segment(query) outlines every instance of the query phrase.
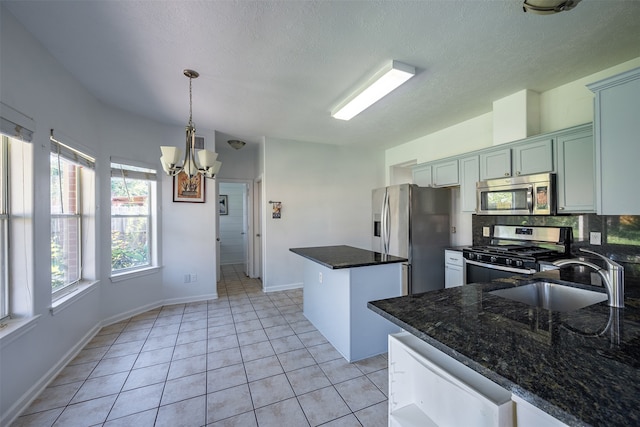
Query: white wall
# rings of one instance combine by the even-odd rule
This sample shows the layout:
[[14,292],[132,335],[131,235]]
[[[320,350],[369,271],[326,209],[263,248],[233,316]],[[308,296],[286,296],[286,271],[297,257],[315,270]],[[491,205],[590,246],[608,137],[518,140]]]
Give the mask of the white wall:
[[[493,113],[487,113],[439,131],[389,149],[385,153],[385,168],[387,172],[387,182],[389,182],[389,173],[390,167],[415,160],[418,164],[464,153],[488,147],[493,146]],[[541,134],[563,129],[593,121],[593,93],[586,88],[585,84],[640,66],[640,57],[635,59],[550,90],[540,94],[540,124]]]
[[[215,264],[215,184],[207,185],[207,204],[172,203],[172,180],[164,175],[160,180],[161,216],[159,235],[159,247],[163,253],[164,267],[146,275],[112,283],[110,279],[110,222],[109,213],[110,195],[109,162],[111,156],[151,163],[161,172],[159,145],[183,145],[184,128],[166,126],[104,105],[91,95],[2,7],[0,34],[0,97],[3,102],[34,119],[36,126],[33,143],[33,167],[25,172],[34,173],[32,186],[34,205],[33,217],[29,219],[34,238],[34,251],[25,255],[28,260],[24,264],[33,269],[32,283],[23,283],[33,291],[31,314],[38,317],[31,327],[0,341],[0,425],[7,425],[74,355],[103,324],[128,316],[163,303],[195,300],[215,296],[216,283]],[[49,184],[49,132],[52,128],[96,157],[97,213],[95,230],[98,287],[63,309],[51,315]],[[183,271],[198,273],[198,282],[187,285],[183,283]],[[214,144],[213,131],[204,132]]]
[[[369,249],[371,245],[371,189],[384,186],[383,163],[383,152],[379,151],[337,147],[332,145],[316,144],[267,138],[264,148],[264,207],[265,211],[263,233],[264,249],[263,286],[266,291],[270,291],[300,286],[303,280],[302,259],[288,250],[294,247],[337,245],[348,245]],[[282,201],[281,219],[272,219],[270,201]]]

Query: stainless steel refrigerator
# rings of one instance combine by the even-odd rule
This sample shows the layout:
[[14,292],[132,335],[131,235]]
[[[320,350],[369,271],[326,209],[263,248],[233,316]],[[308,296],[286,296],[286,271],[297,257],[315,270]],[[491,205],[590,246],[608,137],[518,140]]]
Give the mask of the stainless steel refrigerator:
[[444,288],[444,250],[450,246],[450,226],[451,192],[448,188],[431,188],[419,187],[414,184],[402,184],[373,190],[372,195],[373,217],[373,251],[407,258],[408,262],[404,265],[403,294],[414,294]]

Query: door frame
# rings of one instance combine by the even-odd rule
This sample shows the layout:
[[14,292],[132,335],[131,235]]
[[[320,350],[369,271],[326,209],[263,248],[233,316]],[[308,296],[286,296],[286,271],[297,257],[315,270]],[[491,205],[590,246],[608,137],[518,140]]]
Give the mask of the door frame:
[[254,260],[252,274],[252,278],[260,278],[262,281],[264,265],[264,234],[263,201],[263,177],[261,174],[254,182],[254,189],[253,202],[254,233],[251,240],[254,242]]
[[[253,273],[255,261],[254,258],[254,243],[252,238],[255,221],[260,219],[255,218],[254,211],[254,184],[253,180],[235,179],[229,179],[221,178],[216,180],[216,205],[217,203],[217,196],[219,193],[219,183],[242,184],[246,184],[247,192],[246,208],[244,212],[245,220],[247,225],[246,236],[247,243],[245,256],[246,264],[246,273],[250,277],[254,277]],[[220,270],[220,243],[218,241],[216,261],[217,265],[216,267],[219,272]],[[218,225],[218,233],[219,231],[219,209],[216,209],[216,222]]]

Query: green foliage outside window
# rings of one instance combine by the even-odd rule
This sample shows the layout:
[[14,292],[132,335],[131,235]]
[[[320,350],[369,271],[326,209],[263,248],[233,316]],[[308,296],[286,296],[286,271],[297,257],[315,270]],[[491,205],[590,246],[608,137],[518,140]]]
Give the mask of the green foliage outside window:
[[115,272],[150,265],[151,261],[150,246],[150,208],[149,204],[150,184],[149,180],[123,178],[114,176],[111,180],[111,269]]

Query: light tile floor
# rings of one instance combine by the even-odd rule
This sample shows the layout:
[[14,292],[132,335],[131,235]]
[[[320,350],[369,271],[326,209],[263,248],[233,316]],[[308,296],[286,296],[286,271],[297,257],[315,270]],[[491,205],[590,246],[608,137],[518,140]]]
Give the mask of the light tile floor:
[[387,426],[387,358],[383,355],[349,364],[302,314],[302,289],[263,294],[260,281],[246,277],[239,266],[224,266],[218,288],[219,299],[194,303],[165,306],[103,328],[15,422],[12,426],[172,426],[326,426]]

